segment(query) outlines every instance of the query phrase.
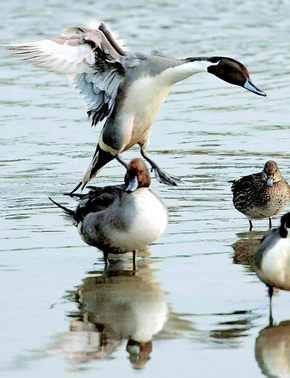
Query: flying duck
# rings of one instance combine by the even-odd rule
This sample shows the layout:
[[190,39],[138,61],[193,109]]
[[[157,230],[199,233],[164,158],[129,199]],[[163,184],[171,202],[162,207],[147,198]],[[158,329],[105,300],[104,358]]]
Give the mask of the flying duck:
[[81,199],[78,205],[74,211],[70,210],[50,199],[55,204],[64,210],[67,215],[73,219],[83,240],[88,244],[96,247],[104,252],[105,263],[107,263],[108,253],[120,254],[133,251],[133,263],[135,268],[135,250],[142,248],[156,240],[166,229],[168,222],[168,214],[166,206],[163,203],[149,188],[151,180],[147,167],[142,159],[136,158],[131,161],[128,166],[123,185],[113,186],[107,186],[102,188],[94,187],[89,187],[93,189],[86,194],[74,194]]
[[249,230],[251,231],[253,227],[252,220],[257,219],[269,218],[269,228],[272,227],[271,217],[278,214],[284,210],[288,204],[290,197],[290,188],[287,182],[283,177],[275,161],[270,160],[266,162],[262,172],[257,173],[242,177],[240,180],[229,181],[233,183],[231,188],[233,195],[233,203],[236,209],[242,213],[248,218],[250,226]]
[[279,228],[276,228],[271,231],[262,239],[261,243],[254,256],[255,269],[257,274],[261,281],[262,281],[267,285],[270,299],[270,323],[272,323],[272,317],[271,304],[273,291],[273,287],[284,290],[290,291],[290,213],[287,213],[281,217],[281,224]]
[[71,193],[75,192],[80,186],[84,187],[108,162],[115,158],[126,167],[126,163],[119,157],[122,153],[138,143],[142,157],[147,160],[159,181],[169,185],[177,185],[176,178],[165,173],[146,153],[152,124],[159,110],[166,98],[172,85],[197,73],[208,72],[229,83],[240,86],[258,95],[266,96],[265,92],[257,88],[251,81],[247,68],[241,63],[231,58],[219,56],[207,57],[191,57],[183,59],[173,58],[155,51],[148,55],[126,51],[116,40],[102,22],[97,30],[84,27],[71,27],[63,30],[58,38],[28,43],[8,45],[9,49],[13,50],[25,59],[33,61],[36,65],[60,74],[66,74],[72,86],[76,88],[84,100],[93,126],[105,119],[104,123],[92,161],[83,179]]

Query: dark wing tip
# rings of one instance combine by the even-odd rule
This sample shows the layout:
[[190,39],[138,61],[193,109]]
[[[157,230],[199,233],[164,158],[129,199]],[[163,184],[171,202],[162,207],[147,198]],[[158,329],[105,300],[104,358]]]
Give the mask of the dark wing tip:
[[103,33],[110,44],[115,50],[119,55],[123,56],[127,55],[127,52],[121,47],[113,36],[112,34],[105,25],[104,23],[101,23],[99,27],[99,30]]

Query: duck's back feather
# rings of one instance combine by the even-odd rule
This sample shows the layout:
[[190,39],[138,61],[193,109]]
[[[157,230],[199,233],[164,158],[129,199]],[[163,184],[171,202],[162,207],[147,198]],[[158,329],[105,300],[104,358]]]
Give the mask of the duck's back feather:
[[253,174],[246,176],[243,177],[238,180],[229,181],[233,184],[232,185],[231,190],[233,194],[236,194],[242,191],[250,189],[257,186],[260,182],[261,184],[261,174],[259,173],[255,174]]
[[80,201],[76,210],[75,211],[74,219],[78,222],[83,221],[86,215],[104,210],[110,206],[114,202],[116,198],[121,196],[122,193],[124,193],[125,185],[120,185],[116,186],[96,187],[92,186],[88,187],[92,190],[86,194],[80,196]]

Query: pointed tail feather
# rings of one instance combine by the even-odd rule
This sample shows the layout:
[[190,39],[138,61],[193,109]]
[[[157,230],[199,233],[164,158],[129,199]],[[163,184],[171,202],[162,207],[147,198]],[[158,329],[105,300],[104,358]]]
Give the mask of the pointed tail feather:
[[69,218],[73,218],[74,220],[74,211],[69,209],[53,200],[51,197],[48,197],[50,201],[63,210],[65,213]]
[[83,190],[87,184],[93,177],[97,175],[100,170],[109,162],[115,158],[112,154],[101,149],[99,145],[98,144],[93,158],[91,163],[88,168],[86,173],[82,181],[82,186],[81,190]]

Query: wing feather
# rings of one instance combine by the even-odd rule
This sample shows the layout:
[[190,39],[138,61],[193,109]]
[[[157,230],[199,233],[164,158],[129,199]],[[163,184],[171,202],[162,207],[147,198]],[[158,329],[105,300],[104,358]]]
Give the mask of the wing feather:
[[77,89],[79,93],[84,100],[87,108],[88,113],[92,118],[92,126],[112,113],[114,107],[118,89],[124,78],[125,70],[122,64],[122,56],[127,54],[116,42],[106,27],[102,24],[99,29],[91,29],[83,27],[71,27],[62,31],[59,38],[28,43],[7,45],[7,47],[25,60],[33,61],[36,66],[43,67],[47,70],[61,74],[66,74],[73,87]]

